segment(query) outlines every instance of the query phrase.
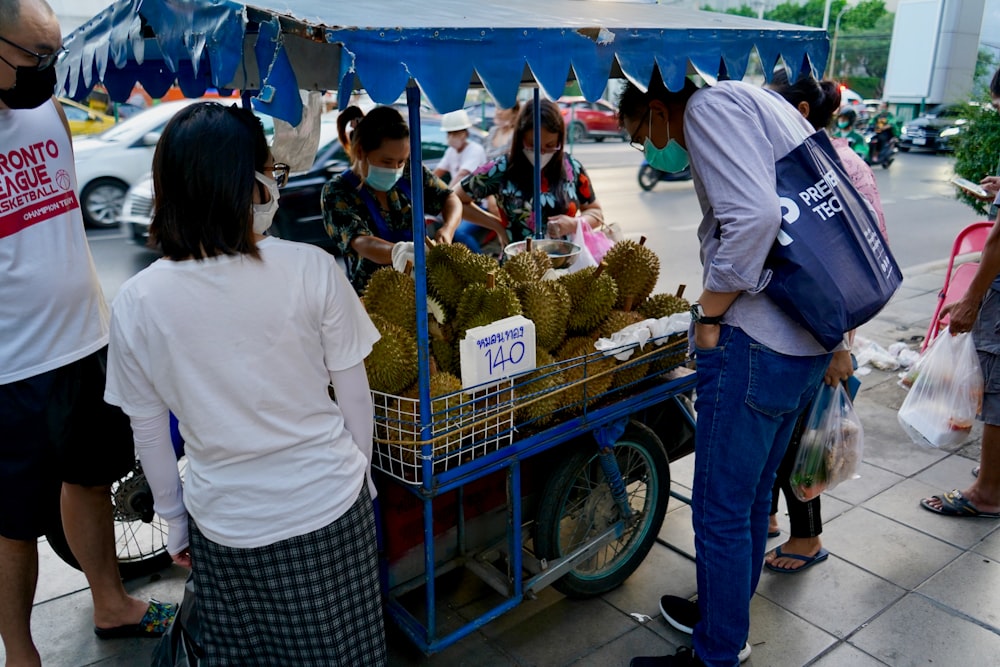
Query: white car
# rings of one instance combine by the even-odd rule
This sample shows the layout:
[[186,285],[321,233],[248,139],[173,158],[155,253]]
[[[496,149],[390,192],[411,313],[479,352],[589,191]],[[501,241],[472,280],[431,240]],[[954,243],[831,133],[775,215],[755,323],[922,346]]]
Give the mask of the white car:
[[110,227],[119,225],[119,216],[127,189],[151,171],[155,146],[166,123],[181,109],[199,100],[182,100],[158,104],[118,124],[109,130],[99,135],[74,139],[74,150],[80,200],[85,224],[94,227]]

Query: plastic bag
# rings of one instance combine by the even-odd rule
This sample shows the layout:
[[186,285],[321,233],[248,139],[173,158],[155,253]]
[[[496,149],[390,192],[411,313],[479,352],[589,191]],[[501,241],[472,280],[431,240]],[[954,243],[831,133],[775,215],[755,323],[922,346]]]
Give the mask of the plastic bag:
[[614,242],[609,236],[602,231],[596,231],[587,223],[582,220],[582,218],[577,218],[577,230],[578,234],[582,231],[585,245],[590,252],[596,263],[600,263],[609,249],[613,246]]
[[152,667],[197,667],[204,656],[204,650],[201,645],[201,633],[195,585],[192,572],[187,578],[181,604],[174,621],[161,638],[154,650],[151,663]]
[[582,221],[578,217],[576,231],[571,240],[571,242],[578,246],[581,250],[574,261],[568,268],[568,273],[573,273],[588,267],[596,267],[599,263],[589,249],[587,243]]
[[918,363],[918,374],[898,413],[898,421],[915,443],[935,447],[948,447],[960,444],[969,436],[975,418],[981,408],[984,388],[980,364],[971,333],[952,335],[947,331],[939,335]]
[[814,499],[824,491],[831,490],[845,480],[857,478],[863,454],[864,431],[843,384],[829,386],[823,383],[815,398],[800,439],[798,455],[790,477],[791,486],[797,498],[804,502]]

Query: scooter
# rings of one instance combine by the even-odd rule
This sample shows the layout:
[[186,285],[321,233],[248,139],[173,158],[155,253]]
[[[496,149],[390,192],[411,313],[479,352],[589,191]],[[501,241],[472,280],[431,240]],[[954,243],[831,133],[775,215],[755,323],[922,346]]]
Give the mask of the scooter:
[[[880,165],[887,170],[894,160],[895,153],[898,151],[898,139],[894,133],[886,137],[887,132],[877,133],[872,130],[864,134],[866,143],[869,147],[867,162],[870,166]],[[883,135],[875,145],[871,143],[879,134]]]
[[645,191],[651,191],[659,181],[679,181],[690,180],[692,177],[689,167],[679,172],[667,172],[656,169],[649,165],[647,161],[643,160],[638,173],[638,181],[641,188]]

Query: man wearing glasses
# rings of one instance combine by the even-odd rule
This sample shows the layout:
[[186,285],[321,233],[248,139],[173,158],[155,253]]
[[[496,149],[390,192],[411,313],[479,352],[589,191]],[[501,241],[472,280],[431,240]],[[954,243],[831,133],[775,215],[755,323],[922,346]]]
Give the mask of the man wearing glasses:
[[37,540],[59,516],[60,504],[67,539],[89,582],[94,603],[95,633],[102,638],[161,635],[173,617],[174,607],[127,596],[118,574],[109,484],[132,468],[134,457],[129,422],[123,413],[103,402],[105,358],[108,339],[108,312],[88,247],[76,187],[76,178],[68,123],[53,95],[56,77],[54,65],[62,51],[59,23],[45,0],[0,0],[0,299],[0,565],[0,631],[8,667],[41,665],[40,657],[30,635],[30,616],[38,572]]

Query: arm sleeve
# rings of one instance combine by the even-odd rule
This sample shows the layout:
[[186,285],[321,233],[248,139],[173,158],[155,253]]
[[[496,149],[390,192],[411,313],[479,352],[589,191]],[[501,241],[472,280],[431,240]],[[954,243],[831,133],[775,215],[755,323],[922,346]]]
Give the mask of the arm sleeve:
[[335,179],[324,186],[321,200],[324,224],[328,236],[335,240],[339,251],[343,254],[351,254],[351,242],[357,237],[363,235],[372,235],[371,229],[366,219],[361,216],[358,211],[364,206],[358,203],[354,195],[339,187]]
[[423,180],[425,204],[425,213],[436,215],[442,212],[445,203],[452,192],[448,185],[425,167],[423,167]]
[[707,290],[718,292],[758,292],[764,288],[770,273],[764,271],[764,264],[781,224],[781,210],[775,186],[775,163],[774,149],[758,116],[740,106],[730,103],[703,103],[685,114],[684,129],[691,160],[702,183],[708,184],[705,193],[719,226],[719,249],[706,271],[704,286]]
[[596,200],[596,196],[593,189],[591,181],[583,166],[576,160],[572,158],[571,163],[575,173],[575,188],[580,204],[590,204]]
[[336,264],[332,256],[322,256],[326,263],[324,269],[326,273],[325,296],[321,326],[322,344],[325,356],[324,360],[327,370],[331,372],[346,370],[362,362],[371,351],[374,343],[379,339],[380,335],[363,307],[359,298],[344,274]]
[[153,495],[155,512],[167,522],[168,528],[167,550],[172,555],[176,555],[189,546],[187,514],[183,501],[183,489],[178,470],[177,461],[171,440],[168,411],[164,408],[162,412],[152,417],[132,417],[131,422],[136,450]]
[[499,193],[505,174],[507,166],[507,158],[505,156],[481,165],[462,181],[462,186],[465,192],[474,200],[480,200]]
[[486,162],[485,150],[477,143],[469,141],[465,149],[458,156],[458,164],[455,172],[464,171],[471,173],[481,165]]
[[373,453],[373,432],[374,420],[371,394],[365,369],[362,362],[349,368],[337,371],[330,371],[329,375],[340,410],[344,417],[345,427],[355,443],[364,455],[368,463],[366,477],[372,498],[376,497],[376,490],[371,479],[371,465]]

